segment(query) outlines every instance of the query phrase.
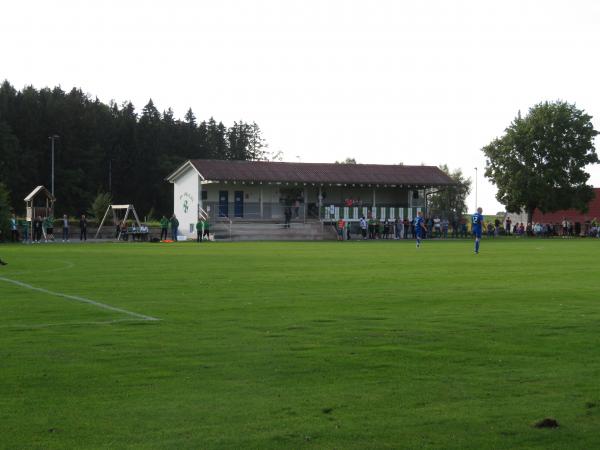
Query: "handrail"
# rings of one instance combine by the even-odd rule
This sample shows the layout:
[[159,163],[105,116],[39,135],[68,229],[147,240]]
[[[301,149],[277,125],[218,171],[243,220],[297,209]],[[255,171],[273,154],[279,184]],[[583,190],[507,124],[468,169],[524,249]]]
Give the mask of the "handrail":
[[232,225],[233,221],[227,216],[221,216],[221,218],[225,218],[229,223],[229,240],[232,241]]
[[205,210],[202,207],[198,206],[198,215],[200,219],[204,221],[208,221],[209,217],[209,213]]

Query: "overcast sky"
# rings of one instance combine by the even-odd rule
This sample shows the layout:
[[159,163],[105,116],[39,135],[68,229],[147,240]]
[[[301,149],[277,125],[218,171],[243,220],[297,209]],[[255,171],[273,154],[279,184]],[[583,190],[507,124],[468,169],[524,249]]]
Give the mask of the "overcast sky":
[[[282,151],[287,161],[330,162],[352,156],[362,163],[448,164],[474,178],[475,167],[479,168],[479,203],[488,214],[503,209],[494,199],[495,189],[483,176],[485,161],[479,149],[501,134],[520,109],[524,112],[539,101],[560,99],[575,103],[594,117],[594,126],[600,130],[600,100],[598,54],[600,47],[600,1],[397,1],[308,0],[230,1],[21,1],[2,2],[0,74],[18,88],[31,84],[37,88],[60,85],[66,90],[76,86],[104,101],[132,101],[139,111],[151,96],[160,111],[171,106],[180,118],[190,106],[200,120],[212,116],[228,125],[237,120],[258,122],[272,151]],[[591,168],[592,183],[600,187],[600,167]],[[476,207],[473,193],[468,208]]]

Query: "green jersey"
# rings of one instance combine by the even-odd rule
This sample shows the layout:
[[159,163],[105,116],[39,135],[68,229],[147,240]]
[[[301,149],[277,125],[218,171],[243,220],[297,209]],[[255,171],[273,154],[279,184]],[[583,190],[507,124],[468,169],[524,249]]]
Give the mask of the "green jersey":
[[169,219],[168,219],[165,217],[164,217],[160,219],[160,224],[161,228],[168,228],[169,224]]

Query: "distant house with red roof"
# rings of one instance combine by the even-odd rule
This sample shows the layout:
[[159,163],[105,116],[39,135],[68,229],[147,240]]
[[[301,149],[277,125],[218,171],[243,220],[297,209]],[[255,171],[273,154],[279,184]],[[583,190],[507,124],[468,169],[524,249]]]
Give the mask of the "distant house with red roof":
[[572,222],[578,222],[582,224],[589,220],[595,219],[600,219],[600,188],[594,188],[595,197],[588,205],[588,210],[585,214],[573,209],[563,210],[550,213],[543,213],[536,209],[533,215],[533,223],[560,223],[565,218]]

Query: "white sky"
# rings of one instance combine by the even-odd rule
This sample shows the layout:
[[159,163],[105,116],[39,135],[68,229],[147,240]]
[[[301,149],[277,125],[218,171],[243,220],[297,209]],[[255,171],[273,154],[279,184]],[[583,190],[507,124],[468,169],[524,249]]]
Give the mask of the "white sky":
[[[9,1],[0,4],[0,75],[19,89],[31,83],[37,88],[60,85],[66,90],[76,86],[104,101],[132,101],[139,111],[151,96],[160,111],[170,106],[180,118],[190,105],[199,119],[214,117],[229,125],[235,120],[257,121],[272,151],[282,150],[288,161],[331,162],[352,156],[362,163],[448,164],[474,177],[474,167],[479,167],[479,203],[488,214],[503,209],[494,199],[495,189],[483,176],[484,160],[480,148],[502,133],[516,114],[541,101],[560,99],[573,102],[594,116],[594,126],[600,130],[600,101],[598,53],[600,46],[600,2],[579,0],[461,1],[378,1],[326,0],[210,1]],[[600,167],[591,168],[593,184],[600,186]],[[470,210],[476,206],[473,193],[468,203]]]

